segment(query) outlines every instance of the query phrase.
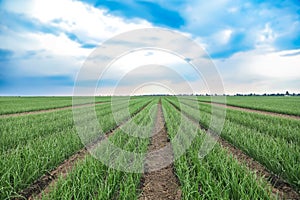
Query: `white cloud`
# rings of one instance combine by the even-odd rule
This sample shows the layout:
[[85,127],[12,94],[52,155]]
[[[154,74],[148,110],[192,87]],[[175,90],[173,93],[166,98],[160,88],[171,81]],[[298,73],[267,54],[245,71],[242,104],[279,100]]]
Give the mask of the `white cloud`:
[[[28,75],[33,76],[67,74],[74,77],[77,71],[85,59],[94,49],[90,49],[82,48],[80,42],[70,39],[67,35],[68,32],[74,34],[84,43],[88,43],[99,44],[105,40],[110,38],[117,34],[134,29],[141,28],[152,27],[150,23],[144,20],[136,20],[128,22],[125,19],[108,14],[106,10],[96,8],[88,4],[79,1],[65,0],[55,0],[51,1],[43,0],[30,0],[26,1],[20,0],[14,1],[4,1],[1,5],[4,10],[18,14],[24,15],[28,19],[38,20],[44,26],[56,27],[59,30],[54,33],[48,32],[42,32],[38,30],[14,30],[13,27],[1,27],[4,33],[0,33],[0,48],[6,49],[14,51],[14,65],[17,69],[17,74],[25,76]],[[29,51],[34,53],[29,57],[25,57]]]
[[[229,44],[231,38],[240,33],[245,35],[246,42],[253,43],[255,50],[237,53],[225,60],[216,60],[216,64],[222,73],[227,92],[270,92],[283,88],[299,92],[300,68],[299,70],[300,56],[296,51],[288,51],[274,52],[273,42],[279,37],[290,34],[290,29],[296,30],[300,22],[284,23],[293,21],[284,12],[281,18],[280,28],[269,19],[274,18],[273,10],[267,8],[253,9],[253,5],[248,3],[241,5],[225,0],[203,2],[194,1],[179,10],[186,21],[186,26],[182,28],[189,33],[183,33],[189,37],[193,34],[197,43],[201,43],[204,48],[212,51],[216,49],[221,50],[240,43]],[[0,48],[11,50],[15,52],[14,64],[17,68],[17,73],[24,76],[29,75],[33,76],[37,75],[57,75],[66,74],[74,76],[83,62],[85,57],[93,50],[82,48],[80,43],[69,38],[67,32],[74,34],[84,43],[98,44],[120,33],[139,28],[153,27],[153,25],[145,20],[138,19],[128,20],[109,14],[107,10],[94,7],[88,4],[79,1],[65,0],[30,0],[26,1],[22,0],[8,1],[1,2],[2,9],[15,13],[24,15],[28,18],[32,18],[38,21],[43,25],[54,27],[58,30],[55,34],[32,30],[15,31],[12,27],[1,26],[0,41]],[[180,67],[185,65],[182,60],[162,53],[156,53],[151,56],[145,56],[142,51],[125,57],[114,63],[113,74],[115,76],[128,72],[137,66],[150,64],[173,65],[180,68],[179,72],[183,74],[190,74],[190,71]],[[171,83],[166,80],[162,80],[174,87],[179,87],[183,92],[185,87],[178,83]],[[203,92],[203,83],[194,81],[195,88],[201,88],[196,92]],[[38,53],[27,58],[22,58],[29,50]],[[242,17],[248,13],[251,17]],[[151,89],[154,87],[148,86],[147,91]],[[261,18],[261,22],[257,22],[257,18]],[[290,54],[295,56],[282,56]],[[291,24],[290,28],[285,24]],[[133,89],[128,87],[127,90]]]
[[258,31],[256,41],[256,46],[259,47],[264,48],[272,45],[272,44],[275,40],[277,36],[277,35],[271,27],[269,23],[266,23],[264,29],[260,31]]
[[215,45],[224,45],[228,44],[229,41],[233,32],[233,30],[231,29],[226,29],[222,30],[212,35],[210,38],[214,44]]
[[71,32],[77,35],[81,39],[87,42],[99,42],[109,38],[117,34],[134,29],[150,27],[153,26],[148,22],[144,20],[134,20],[134,22],[129,22],[119,17],[108,14],[106,10],[97,8],[79,1],[65,0],[54,0],[50,1],[46,0],[31,0],[25,1],[22,0],[18,1],[6,1],[3,7],[12,12],[24,14],[30,17],[38,20],[42,23],[60,28],[64,31]]
[[240,9],[237,7],[231,7],[226,10],[230,13],[235,13]]
[[225,60],[218,60],[215,62],[222,74],[226,91],[227,93],[246,92],[258,92],[262,93],[269,92],[283,92],[277,90],[290,90],[296,92],[300,92],[300,69],[299,65],[300,61],[300,54],[292,56],[284,56],[297,53],[300,50],[274,51],[257,49],[252,51],[238,53]]

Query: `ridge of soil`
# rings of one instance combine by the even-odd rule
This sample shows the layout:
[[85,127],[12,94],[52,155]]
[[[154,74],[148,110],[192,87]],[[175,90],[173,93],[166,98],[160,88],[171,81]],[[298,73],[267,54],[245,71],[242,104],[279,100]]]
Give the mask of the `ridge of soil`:
[[[243,152],[243,151],[231,144],[220,136],[216,136],[218,137],[215,137],[218,143],[227,150],[228,154],[232,154],[240,163],[244,164],[259,177],[261,177],[265,179],[269,184],[272,190],[272,195],[277,196],[281,199],[300,199],[300,194],[295,190],[294,190],[292,186],[280,177],[278,175],[274,174],[268,170],[261,164],[257,161]],[[194,123],[201,129],[212,136],[217,135],[214,133],[210,130],[204,127],[196,120],[187,115],[185,112],[181,112],[181,110],[175,105],[171,102],[169,102],[173,107],[179,111],[184,114],[185,118],[186,117]]]
[[[141,183],[141,188],[142,192],[138,200],[160,200],[164,199],[177,200],[181,199],[181,191],[179,186],[179,182],[174,172],[173,168],[173,164],[169,164],[169,165],[161,169],[154,171],[149,172],[145,172],[142,178]],[[148,147],[148,156],[153,151],[158,150],[166,146],[169,142],[169,141],[165,125],[165,122],[162,110],[161,99],[158,104],[157,116],[151,139],[150,145]],[[165,161],[163,156],[157,155],[157,161],[162,163]],[[146,160],[145,167],[145,171],[150,164],[156,164],[154,163],[149,163],[148,164]],[[161,163],[155,163],[159,165]]]
[[150,103],[151,102],[148,102],[136,112],[128,119],[125,120],[120,124],[103,135],[99,137],[95,140],[93,141],[85,147],[75,153],[70,157],[62,162],[61,164],[51,171],[44,175],[38,179],[32,184],[31,185],[20,192],[18,197],[12,198],[16,200],[23,199],[37,199],[35,198],[41,199],[43,192],[46,193],[50,192],[51,186],[55,185],[58,180],[59,176],[66,177],[68,173],[72,170],[76,163],[77,162],[84,159],[86,155],[90,154],[89,153],[89,149],[93,149],[97,144],[110,136],[118,129],[130,121],[132,117],[133,117],[139,113],[147,107]]

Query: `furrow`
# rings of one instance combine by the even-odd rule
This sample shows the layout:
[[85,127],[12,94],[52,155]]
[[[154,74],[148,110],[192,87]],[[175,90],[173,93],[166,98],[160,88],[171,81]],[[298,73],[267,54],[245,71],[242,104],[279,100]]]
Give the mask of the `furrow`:
[[[142,178],[141,184],[141,188],[142,192],[138,200],[155,199],[181,199],[181,192],[179,186],[179,182],[174,172],[172,163],[161,169],[152,171],[148,169],[158,167],[155,165],[160,165],[167,161],[173,161],[173,152],[168,153],[168,158],[165,158],[164,155],[155,155],[155,159],[148,159],[145,163],[145,173]],[[162,109],[161,101],[159,101],[156,122],[153,131],[150,144],[148,147],[148,152],[147,157],[153,157],[152,152],[160,149],[166,146],[169,142],[169,140],[165,126],[165,122],[163,114]]]
[[38,198],[39,199],[41,198],[43,193],[45,193],[49,192],[51,187],[55,184],[60,176],[62,177],[66,177],[69,172],[70,172],[77,162],[84,159],[87,154],[88,156],[89,150],[90,150],[97,146],[100,142],[112,135],[115,131],[130,121],[130,119],[146,108],[151,102],[150,100],[148,103],[147,103],[142,107],[134,113],[133,113],[131,117],[125,120],[114,128],[90,143],[70,157],[61,163],[58,167],[44,175],[33,183],[32,185],[20,192],[18,197],[12,198],[15,199],[34,199]]

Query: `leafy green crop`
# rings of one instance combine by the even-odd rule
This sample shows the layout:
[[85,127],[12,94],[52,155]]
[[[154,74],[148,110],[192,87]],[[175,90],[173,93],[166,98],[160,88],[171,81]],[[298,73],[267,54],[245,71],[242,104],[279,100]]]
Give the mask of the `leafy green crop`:
[[[209,152],[202,160],[198,156],[199,150],[203,143],[206,132],[198,128],[198,134],[195,138],[185,154],[175,161],[175,167],[176,173],[180,181],[182,190],[182,198],[185,199],[270,199],[270,190],[264,181],[259,179],[243,165],[240,164],[236,159],[231,156],[217,143],[211,152]],[[164,113],[166,117],[167,128],[169,134],[172,139],[174,138],[179,127],[179,123],[175,123],[181,120],[180,124],[187,133],[185,137],[190,137],[189,135],[197,126],[185,116],[181,118],[181,114],[167,101],[163,101],[164,109]],[[180,148],[179,144],[172,143],[174,149]]]
[[[71,110],[66,110],[34,115],[5,118],[0,119],[3,123],[0,124],[0,129],[5,131],[0,134],[2,146],[0,160],[0,200],[14,196],[23,189],[29,186],[35,180],[48,171],[54,168],[67,158],[83,147],[82,142],[78,136],[74,126]],[[114,120],[109,107],[106,104],[96,105],[96,113],[102,116],[98,121],[106,131],[110,130],[117,126]],[[141,99],[136,101],[131,101],[132,113],[139,111],[142,105],[146,104],[152,99]],[[118,114],[127,112],[127,108],[125,104],[119,111]],[[126,117],[126,115],[121,116]]]
[[[45,199],[57,199],[62,198],[66,199],[137,199],[139,192],[138,190],[141,174],[137,173],[128,173],[107,167],[107,166],[91,156],[86,156],[85,160],[78,162],[72,173],[71,171],[66,178],[61,178],[50,192],[43,197]],[[133,118],[127,123],[123,125],[122,129],[117,129],[108,139],[115,145],[126,151],[144,153],[146,152],[149,141],[148,137],[144,139],[132,135],[136,135],[140,134],[137,129],[131,131],[129,136],[125,130],[130,130],[130,127],[136,124],[145,126],[144,133],[147,137],[150,135],[154,124],[157,110],[157,100],[150,103],[147,107]],[[107,149],[107,154],[103,154],[103,148],[100,156],[107,156],[107,159],[112,159],[111,152]],[[143,168],[143,158],[136,164]],[[100,146],[95,148],[96,149],[92,151],[96,153],[103,147]],[[116,161],[121,158],[122,161],[122,157],[117,157]],[[155,105],[155,109],[151,109]]]
[[[300,166],[299,168],[300,158],[299,131],[300,123],[298,120],[288,119],[283,119],[276,117],[238,111],[232,111],[228,108],[227,116],[221,136],[253,158],[262,164],[266,166],[266,168],[285,179],[299,191],[300,185]],[[200,117],[195,109],[195,105],[189,101],[182,101],[181,108],[184,113],[198,121],[204,127],[208,128],[210,122],[211,114],[208,107],[200,104]],[[169,98],[169,101],[178,106],[179,103]],[[251,125],[256,124],[256,127]],[[278,127],[279,131],[275,128]]]

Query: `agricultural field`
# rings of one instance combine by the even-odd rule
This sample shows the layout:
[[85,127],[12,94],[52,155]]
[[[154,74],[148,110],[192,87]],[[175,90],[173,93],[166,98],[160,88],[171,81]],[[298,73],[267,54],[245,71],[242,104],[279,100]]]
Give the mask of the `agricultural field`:
[[[300,116],[300,96],[226,96],[227,105],[235,106],[239,107],[259,110],[285,114]],[[212,100],[211,97],[207,96],[200,96],[199,95],[198,100],[202,102],[211,102]],[[214,97],[212,101],[218,103],[219,102],[218,97]]]
[[[26,112],[42,110],[46,110],[55,108],[59,108],[68,107],[72,106],[72,97],[0,97],[0,114],[10,114],[15,113]],[[95,101],[96,103],[101,102],[106,102],[110,101],[110,97],[95,97]]]
[[[300,122],[299,97],[293,97],[250,97],[227,98],[227,102],[231,105],[252,109],[241,110],[230,107],[226,108],[226,116],[221,134],[210,128],[212,109],[219,108],[206,97],[147,96],[130,98],[129,103],[124,102],[126,98],[118,97],[119,101],[114,102],[112,110],[111,97],[95,97],[95,107],[84,105],[73,108],[78,112],[89,117],[89,108],[95,112],[101,129],[97,130],[89,127],[91,119],[87,117],[83,119],[85,134],[84,140],[79,136],[74,122],[71,97],[0,97],[0,199],[144,199],[300,199]],[[153,156],[159,164],[176,159],[172,163],[153,171],[146,171],[153,165],[147,159],[151,157],[151,153],[166,147],[168,150],[168,158],[163,153]],[[204,157],[199,157],[200,146],[206,146],[206,137],[214,139],[216,143]],[[280,115],[254,112],[255,109],[284,114]],[[130,157],[119,153],[117,148],[136,156]],[[111,167],[100,161],[96,155],[116,167]],[[133,167],[119,164],[124,163],[134,163]],[[109,143],[115,145],[116,149],[110,149]],[[292,119],[289,115],[295,115]]]

